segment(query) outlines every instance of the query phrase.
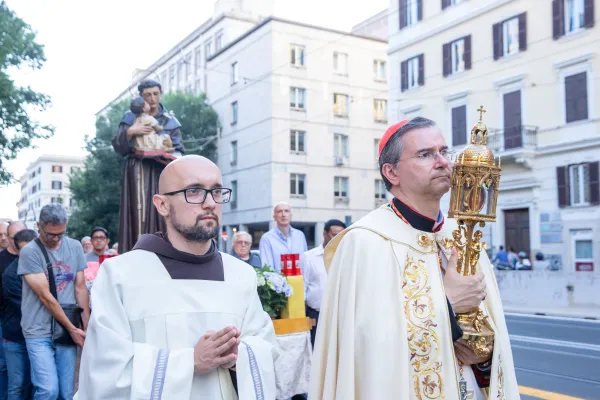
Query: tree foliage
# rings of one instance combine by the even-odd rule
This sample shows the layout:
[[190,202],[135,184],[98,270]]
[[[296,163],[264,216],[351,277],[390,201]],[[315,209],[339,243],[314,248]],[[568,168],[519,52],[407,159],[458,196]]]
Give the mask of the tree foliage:
[[12,175],[6,169],[5,161],[14,159],[20,150],[33,146],[33,139],[46,138],[53,134],[54,128],[48,125],[42,125],[31,118],[28,111],[36,109],[44,111],[50,104],[50,100],[48,96],[36,92],[29,87],[21,87],[16,85],[9,75],[9,69],[17,69],[27,67],[34,69],[39,69],[45,61],[44,50],[43,46],[35,42],[36,36],[29,25],[19,18],[8,7],[5,2],[1,0],[0,5],[0,185],[9,183],[12,179]]
[[[83,170],[71,176],[71,191],[75,204],[74,211],[69,222],[69,231],[73,237],[80,238],[87,235],[96,225],[108,229],[112,243],[117,240],[118,232],[122,170],[125,160],[113,151],[111,142],[124,113],[129,107],[129,101],[123,101],[113,105],[104,115],[98,115],[96,122],[96,134],[94,138],[86,138],[86,147],[89,153]],[[204,95],[197,96],[187,93],[176,92],[164,95],[161,100],[166,109],[174,114],[182,126],[181,131],[187,154],[199,154],[214,160],[216,156],[216,140],[209,140],[217,135],[218,127],[218,115],[207,103]]]

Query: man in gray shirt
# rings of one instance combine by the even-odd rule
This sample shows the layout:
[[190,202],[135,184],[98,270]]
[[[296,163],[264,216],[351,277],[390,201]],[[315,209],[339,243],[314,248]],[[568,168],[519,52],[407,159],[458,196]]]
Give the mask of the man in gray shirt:
[[[59,204],[48,204],[41,209],[38,225],[41,241],[47,251],[54,275],[58,300],[53,296],[49,287],[48,276],[45,258],[37,243],[31,242],[21,250],[18,265],[18,274],[23,276],[22,309],[21,325],[25,339],[31,366],[31,379],[34,387],[35,399],[72,399],[74,392],[74,385],[77,351],[76,346],[59,345],[53,342],[51,326],[53,316],[67,330],[75,343],[79,346],[83,346],[89,315],[89,300],[83,270],[87,268],[82,247],[78,241],[65,237],[67,222],[66,210]],[[69,320],[62,309],[61,304],[75,304],[76,302],[83,310],[82,314],[83,330],[76,328]]]

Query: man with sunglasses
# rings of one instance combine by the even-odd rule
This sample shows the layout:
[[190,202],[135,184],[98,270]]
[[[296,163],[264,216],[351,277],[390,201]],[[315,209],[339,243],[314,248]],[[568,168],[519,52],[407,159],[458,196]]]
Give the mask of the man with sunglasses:
[[169,399],[237,399],[236,390],[240,399],[275,399],[274,361],[277,356],[273,324],[262,308],[257,292],[257,278],[255,270],[244,262],[217,250],[216,241],[219,232],[223,204],[230,201],[231,189],[223,187],[221,172],[215,164],[203,157],[190,155],[171,162],[161,174],[157,194],[152,198],[155,208],[166,220],[166,232],[141,236],[132,251],[105,261],[96,278],[92,295],[93,311],[82,356],[79,384],[79,398],[118,399],[132,398]]
[[92,230],[91,235],[92,251],[85,254],[86,262],[99,262],[99,257],[107,253],[105,250],[109,240],[109,236],[108,232],[105,228],[97,227]]
[[[462,399],[483,400],[488,398],[519,399],[509,339],[493,268],[485,252],[481,252],[476,276],[461,276],[457,270],[457,253],[453,246],[453,231],[457,229],[457,221],[444,218],[439,201],[451,188],[453,154],[446,144],[443,134],[432,120],[418,117],[394,124],[384,133],[379,146],[380,173],[387,189],[393,196],[392,202],[373,211],[331,240],[324,252],[325,267],[328,271],[328,287],[323,298],[313,360],[309,398],[324,400],[341,399]],[[480,357],[462,340],[463,332],[456,322],[455,313],[469,312],[482,305],[496,334],[491,357]]]
[[[62,325],[76,345],[83,346],[87,324],[89,319],[89,297],[85,282],[84,272],[86,265],[82,246],[79,241],[66,237],[68,220],[65,208],[61,204],[52,203],[44,206],[41,210],[38,224],[40,245],[35,241],[28,244],[20,251],[17,271],[24,279],[22,294],[22,315],[21,324],[31,365],[31,378],[34,389],[34,399],[70,399],[74,396],[77,346],[54,343],[53,337],[53,318]],[[83,309],[81,313],[82,330],[75,326],[64,312],[63,305],[76,304]],[[49,268],[52,268],[56,293],[51,290]],[[41,245],[47,254],[48,264],[44,252]]]

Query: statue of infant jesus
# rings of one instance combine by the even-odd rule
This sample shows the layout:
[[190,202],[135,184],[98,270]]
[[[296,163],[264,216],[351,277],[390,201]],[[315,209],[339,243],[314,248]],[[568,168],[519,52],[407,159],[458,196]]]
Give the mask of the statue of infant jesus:
[[150,133],[141,135],[136,135],[134,139],[134,148],[137,150],[150,151],[161,150],[170,153],[174,151],[174,148],[170,136],[167,134],[161,134],[164,130],[163,128],[154,117],[149,114],[150,110],[150,106],[142,97],[138,97],[133,99],[130,105],[130,111],[137,116],[136,117],[134,124],[151,127],[154,130]]

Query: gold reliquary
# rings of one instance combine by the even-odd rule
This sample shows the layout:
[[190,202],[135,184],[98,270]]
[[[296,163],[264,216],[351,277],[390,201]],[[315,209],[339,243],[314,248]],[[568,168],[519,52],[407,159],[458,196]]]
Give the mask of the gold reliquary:
[[[492,151],[487,147],[488,133],[487,127],[482,122],[485,111],[482,106],[478,109],[479,115],[479,122],[471,129],[470,142],[457,157],[453,166],[450,208],[448,213],[449,217],[458,220],[458,229],[453,232],[454,245],[458,252],[457,271],[465,276],[474,275],[477,271],[478,263],[481,251],[487,250],[486,243],[482,241],[483,233],[477,227],[484,227],[486,222],[494,222],[496,218],[496,208],[501,172],[501,159],[496,160]],[[467,313],[457,315],[457,320],[464,332],[463,337],[480,357],[490,356],[493,343],[494,333],[484,313],[480,307]]]

